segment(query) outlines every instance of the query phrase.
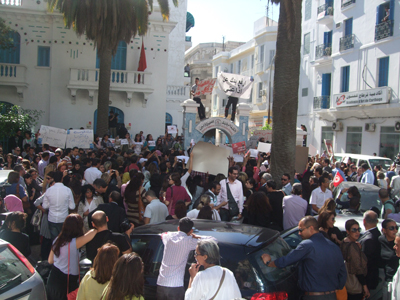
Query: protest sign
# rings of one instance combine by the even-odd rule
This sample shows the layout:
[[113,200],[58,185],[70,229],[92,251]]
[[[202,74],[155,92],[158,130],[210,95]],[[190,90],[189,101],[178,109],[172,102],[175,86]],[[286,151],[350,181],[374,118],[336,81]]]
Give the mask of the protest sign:
[[197,87],[194,97],[198,97],[201,95],[211,95],[217,79],[215,78],[208,78],[201,81],[197,84]]
[[167,130],[169,134],[176,134],[177,132],[177,126],[175,125],[169,125],[171,126],[167,126]]
[[93,143],[94,138],[93,134],[93,130],[86,129],[86,130],[67,130],[66,148],[72,148],[76,147],[85,149],[89,149],[91,144]]
[[177,159],[180,160],[184,161],[185,164],[187,164],[189,160],[189,157],[187,156],[177,156]]
[[193,170],[199,172],[208,173],[213,175],[217,175],[219,173],[228,171],[229,163],[228,159],[229,155],[229,150],[225,148],[215,146],[209,143],[200,141],[196,145],[193,149]]
[[120,142],[121,140],[121,145],[129,145],[129,143],[127,139],[121,139]]
[[151,147],[155,147],[155,141],[148,141],[148,146]]
[[39,133],[38,145],[39,144],[47,144],[50,146],[64,149],[65,147],[67,136],[67,131],[64,129],[57,128],[43,125],[42,124]]
[[218,73],[218,88],[224,93],[229,96],[245,99],[249,99],[251,95],[252,86],[253,82],[250,77],[236,74],[224,73]]
[[330,157],[332,157],[334,152],[333,151],[333,145],[332,140],[330,140],[324,139],[324,142],[326,146],[327,152]]
[[250,157],[257,158],[258,156],[258,150],[254,149],[250,149],[249,151],[250,153]]
[[309,146],[309,155],[314,156],[318,155],[317,154],[317,150],[316,147],[314,147],[311,143]]
[[268,143],[259,142],[257,150],[260,152],[264,152],[267,153],[271,151],[271,145],[272,144]]
[[234,161],[237,162],[242,162],[244,161],[244,157],[243,156],[238,154],[234,154],[233,157]]
[[232,144],[232,149],[234,154],[241,153],[241,152],[245,152],[246,150],[246,143],[247,142],[243,141],[241,142],[240,142]]

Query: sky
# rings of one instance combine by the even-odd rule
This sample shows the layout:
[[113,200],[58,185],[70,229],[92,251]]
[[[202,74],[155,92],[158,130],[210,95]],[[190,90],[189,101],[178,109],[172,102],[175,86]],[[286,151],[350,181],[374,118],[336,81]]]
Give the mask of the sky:
[[[246,42],[253,38],[253,27],[254,21],[266,15],[266,8],[269,0],[188,0],[188,4],[187,11],[191,13],[195,20],[195,26],[185,34],[192,37],[192,45],[193,47],[200,43],[214,42],[218,42],[222,43],[222,37],[225,36],[225,41],[231,41]],[[271,3],[269,5],[269,17],[277,22],[279,16],[279,6]]]

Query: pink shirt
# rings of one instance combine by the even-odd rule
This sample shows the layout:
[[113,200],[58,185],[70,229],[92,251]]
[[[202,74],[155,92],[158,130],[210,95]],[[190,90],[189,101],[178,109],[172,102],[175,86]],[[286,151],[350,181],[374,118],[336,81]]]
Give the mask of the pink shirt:
[[[169,187],[166,192],[166,200],[170,203],[168,207],[168,208],[170,215],[174,215],[175,211],[175,205],[178,200],[182,200],[185,202],[191,202],[191,199],[186,190],[183,186],[178,186],[172,185],[174,186]],[[171,198],[171,195],[171,189],[173,189],[173,194]]]

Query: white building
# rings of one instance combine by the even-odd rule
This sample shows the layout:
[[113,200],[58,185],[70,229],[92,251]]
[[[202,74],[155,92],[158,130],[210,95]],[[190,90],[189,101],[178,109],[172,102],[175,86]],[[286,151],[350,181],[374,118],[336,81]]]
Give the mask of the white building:
[[[273,63],[275,54],[277,33],[277,22],[265,17],[258,19],[254,24],[254,35],[253,39],[233,50],[228,52],[220,52],[213,57],[213,78],[220,72],[239,74],[255,78],[254,79],[252,95],[249,99],[239,99],[239,103],[247,103],[251,105],[250,121],[249,128],[262,127],[264,118],[268,116],[268,111],[270,108],[270,114],[272,118],[272,103],[274,72],[274,65]],[[225,107],[229,97],[215,88],[212,98],[212,116],[224,116],[225,112]]]
[[400,106],[399,102],[400,86],[399,80],[400,46],[400,9],[398,1],[371,0],[367,1],[355,0],[303,0],[302,45],[299,94],[298,125],[305,124],[309,132],[307,144],[315,145],[320,151],[324,150],[324,139],[332,139],[336,153],[345,152],[355,153],[385,155],[391,158],[399,152],[400,136]]
[[[14,50],[0,50],[0,101],[19,105],[27,109],[37,109],[45,111],[38,125],[42,124],[62,128],[91,127],[95,129],[97,111],[98,72],[95,50],[92,43],[83,36],[78,38],[74,31],[65,28],[62,15],[58,13],[50,13],[46,10],[47,2],[32,0],[9,0],[2,0],[0,15],[12,29],[16,30]],[[147,69],[143,73],[137,72],[142,43],[142,37],[136,37],[128,44],[121,42],[112,63],[112,74],[110,92],[110,108],[119,114],[119,122],[124,122],[131,134],[138,133],[141,129],[146,134],[151,133],[155,137],[165,132],[166,108],[166,100],[179,96],[167,94],[171,87],[184,86],[184,71],[185,33],[187,1],[179,1],[179,7],[175,8],[170,0],[170,22],[163,22],[157,2],[154,3],[154,11],[149,17],[149,31],[143,39],[147,62]],[[176,122],[182,125],[182,114],[176,117]]]

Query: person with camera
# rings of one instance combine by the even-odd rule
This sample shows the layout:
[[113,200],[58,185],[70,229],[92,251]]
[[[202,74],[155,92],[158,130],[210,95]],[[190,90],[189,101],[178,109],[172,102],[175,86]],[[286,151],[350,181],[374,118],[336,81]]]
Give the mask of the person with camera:
[[97,229],[97,233],[95,237],[88,243],[86,245],[87,258],[93,262],[97,254],[97,250],[101,247],[108,242],[115,244],[120,250],[120,256],[124,254],[131,253],[132,251],[130,239],[130,235],[135,225],[131,224],[126,230],[124,234],[112,232],[108,227],[107,223],[109,220],[104,211],[97,211],[93,213],[91,219],[93,228]]

